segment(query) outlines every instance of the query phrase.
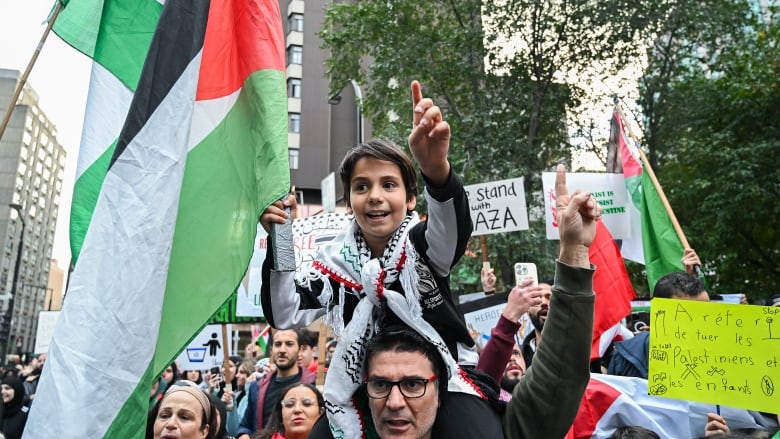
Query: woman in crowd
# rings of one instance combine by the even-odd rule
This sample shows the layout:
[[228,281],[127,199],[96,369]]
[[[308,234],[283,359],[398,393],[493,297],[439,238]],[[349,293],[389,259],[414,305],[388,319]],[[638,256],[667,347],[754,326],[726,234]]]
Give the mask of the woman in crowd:
[[3,408],[2,419],[0,425],[0,431],[4,434],[6,439],[20,439],[26,423],[28,409],[24,404],[25,393],[23,384],[20,378],[13,376],[2,378],[1,394],[2,392]]
[[234,435],[237,433],[240,422],[244,415],[248,404],[248,398],[246,398],[247,381],[249,376],[253,373],[253,362],[246,361],[240,364],[236,370],[236,375],[234,380],[235,386],[233,392],[224,391],[221,400],[229,409],[227,412],[227,430],[229,434]]
[[285,389],[276,403],[270,418],[265,428],[254,435],[252,439],[306,439],[311,431],[314,424],[325,411],[324,398],[318,389],[313,384],[295,383]]
[[217,435],[218,423],[216,408],[209,398],[207,394],[195,385],[184,382],[179,382],[168,389],[162,398],[150,411],[147,426],[146,439],[158,439],[172,435],[182,439],[215,439]]

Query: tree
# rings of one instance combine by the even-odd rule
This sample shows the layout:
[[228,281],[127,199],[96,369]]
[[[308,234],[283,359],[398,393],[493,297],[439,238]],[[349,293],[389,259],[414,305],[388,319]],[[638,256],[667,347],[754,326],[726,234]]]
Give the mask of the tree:
[[665,44],[666,52],[653,54],[643,86],[648,141],[655,158],[657,174],[692,245],[703,259],[712,292],[745,292],[753,299],[778,291],[780,270],[780,235],[778,231],[780,180],[777,170],[780,165],[780,85],[779,25],[777,8],[766,10],[764,15],[757,15],[747,2],[718,2],[723,9],[715,11],[711,2],[694,14],[707,14],[707,21],[701,15],[694,29],[679,27],[669,30],[681,44]]
[[[552,169],[555,163],[570,162],[573,145],[569,138],[568,111],[579,106],[591,90],[578,79],[597,65],[603,74],[609,74],[637,53],[632,41],[653,17],[650,12],[654,3],[622,0],[563,2],[453,0],[434,3],[411,0],[363,0],[353,3],[334,3],[329,6],[320,36],[331,55],[327,63],[332,92],[340,90],[351,78],[369,86],[363,105],[377,135],[389,138],[403,145],[408,132],[409,103],[407,85],[413,79],[420,80],[427,95],[435,96],[453,130],[453,138],[450,159],[454,168],[468,184],[524,176],[530,210],[537,212],[542,200],[540,172]],[[541,265],[540,272],[552,274],[552,262],[557,245],[546,240],[542,218],[532,217],[530,231],[489,237],[491,256],[506,286],[513,282],[512,265],[518,261],[533,261]],[[479,273],[479,259],[466,258],[461,264],[472,273]],[[509,39],[516,43],[515,50],[507,52],[501,50]],[[454,276],[455,288],[465,286]]]

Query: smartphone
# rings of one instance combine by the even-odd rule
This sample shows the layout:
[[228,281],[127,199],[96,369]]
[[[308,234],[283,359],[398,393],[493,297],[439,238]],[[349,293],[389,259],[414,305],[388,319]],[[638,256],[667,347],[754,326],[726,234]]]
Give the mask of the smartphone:
[[515,279],[516,285],[518,285],[522,282],[527,279],[533,279],[533,285],[538,285],[538,277],[537,268],[534,263],[517,263],[514,265]]

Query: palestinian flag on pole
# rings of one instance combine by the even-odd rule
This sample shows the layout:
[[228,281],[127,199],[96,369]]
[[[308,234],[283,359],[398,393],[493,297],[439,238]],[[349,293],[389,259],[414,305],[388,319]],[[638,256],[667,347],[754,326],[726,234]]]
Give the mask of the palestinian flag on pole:
[[118,137],[130,106],[153,35],[162,10],[162,0],[71,0],[57,17],[53,30],[66,42],[94,60],[83,128],[71,208],[70,227],[70,240],[73,265],[77,261],[99,192],[114,151]]
[[613,127],[618,128],[619,153],[628,192],[633,204],[631,210],[632,223],[631,227],[632,239],[622,241],[621,251],[624,257],[645,264],[650,292],[652,292],[658,279],[667,273],[685,270],[681,260],[684,249],[660,197],[647,172],[644,172],[639,160],[639,153],[637,147],[625,133],[624,125],[617,110],[613,115]]
[[52,431],[62,438],[142,438],[145,434],[150,388],[154,378],[169,364],[240,283],[251,257],[259,213],[274,200],[284,196],[289,188],[284,39],[277,0],[168,0],[165,4],[133,100],[97,200],[78,263],[72,276],[65,306],[55,328],[47,362],[26,427],[26,437],[50,437]]

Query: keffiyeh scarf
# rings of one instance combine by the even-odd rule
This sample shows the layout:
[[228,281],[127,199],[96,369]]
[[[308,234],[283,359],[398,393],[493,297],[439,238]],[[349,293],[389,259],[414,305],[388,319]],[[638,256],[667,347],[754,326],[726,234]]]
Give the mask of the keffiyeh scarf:
[[[338,343],[327,374],[324,389],[328,420],[335,439],[353,439],[366,437],[366,430],[353,397],[354,393],[362,385],[366,345],[379,329],[377,320],[379,308],[384,306],[408,326],[423,336],[437,348],[447,366],[448,390],[484,397],[457,365],[444,341],[431,325],[423,319],[418,290],[418,278],[415,268],[417,254],[408,238],[408,231],[420,221],[416,213],[410,213],[389,241],[381,259],[370,259],[370,252],[354,219],[333,242],[338,244],[321,248],[311,268],[299,281],[305,283],[315,279],[323,280],[324,289],[319,297],[320,303],[327,309],[326,320],[332,326],[342,342]],[[345,325],[343,315],[343,306],[348,287],[360,299],[350,322]],[[399,278],[404,292],[398,292],[387,288]],[[334,292],[330,280],[335,280],[339,285],[338,291]],[[339,294],[338,300],[334,302],[334,294]]]

